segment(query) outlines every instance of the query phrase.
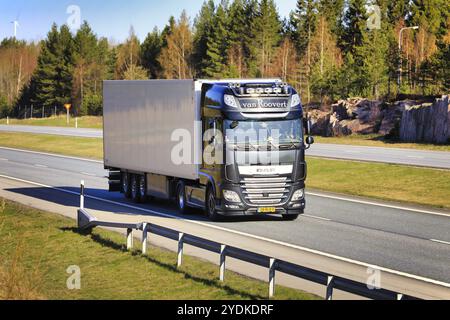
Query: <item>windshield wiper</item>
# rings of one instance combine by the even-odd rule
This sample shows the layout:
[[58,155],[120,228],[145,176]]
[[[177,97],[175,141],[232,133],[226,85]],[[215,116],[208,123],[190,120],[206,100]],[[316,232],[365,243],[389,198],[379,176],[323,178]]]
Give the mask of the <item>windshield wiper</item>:
[[247,143],[245,144],[238,144],[234,145],[235,150],[254,151],[256,151],[259,149],[252,144]]

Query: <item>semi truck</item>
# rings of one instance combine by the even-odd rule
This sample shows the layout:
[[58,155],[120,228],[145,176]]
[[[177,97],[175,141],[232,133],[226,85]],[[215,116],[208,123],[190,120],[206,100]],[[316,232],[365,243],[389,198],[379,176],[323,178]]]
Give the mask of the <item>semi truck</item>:
[[118,192],[138,203],[157,198],[176,202],[179,213],[184,214],[192,208],[202,209],[211,220],[216,221],[232,216],[247,216],[278,215],[289,221],[297,219],[305,210],[305,183],[307,175],[305,152],[315,140],[310,134],[311,126],[304,112],[300,97],[294,88],[279,79],[219,80],[194,80],[181,80],[105,81],[103,86],[104,120],[104,164],[109,173],[109,191]]

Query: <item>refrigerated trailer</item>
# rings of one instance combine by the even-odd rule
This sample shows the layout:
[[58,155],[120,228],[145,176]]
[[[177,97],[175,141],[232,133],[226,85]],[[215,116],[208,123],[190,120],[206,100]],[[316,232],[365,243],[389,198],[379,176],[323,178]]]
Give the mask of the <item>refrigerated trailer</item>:
[[304,115],[299,94],[292,87],[278,79],[230,80],[157,80],[135,81],[105,81],[103,86],[104,120],[104,164],[109,173],[109,188],[111,192],[121,192],[136,202],[143,202],[154,198],[158,198],[176,201],[179,211],[184,214],[190,208],[202,208],[211,220],[219,220],[225,216],[242,216],[276,214],[287,220],[295,220],[305,209],[305,182],[307,174],[305,151],[314,141],[310,135],[310,124]]

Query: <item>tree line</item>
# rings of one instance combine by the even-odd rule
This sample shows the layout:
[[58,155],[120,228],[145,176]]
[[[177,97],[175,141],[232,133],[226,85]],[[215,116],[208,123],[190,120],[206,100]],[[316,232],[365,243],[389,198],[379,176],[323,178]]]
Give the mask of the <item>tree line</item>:
[[[374,98],[392,98],[399,93],[427,95],[447,93],[449,89],[450,43],[450,2],[443,0],[368,1],[364,0],[298,0],[289,17],[281,19],[274,0],[223,0],[217,4],[212,0],[207,0],[192,22],[184,11],[179,18],[171,17],[163,30],[153,29],[141,44],[132,27],[127,40],[119,44],[110,43],[106,38],[99,38],[86,21],[75,34],[66,26],[53,25],[45,40],[37,44],[21,42],[14,39],[5,39],[0,45],[0,112],[23,116],[24,106],[53,107],[71,103],[77,115],[97,115],[102,113],[102,81],[106,79],[127,79],[246,78],[279,77],[295,86],[301,93],[305,103],[319,102],[328,103],[337,99],[355,96]],[[398,88],[399,69],[401,69],[402,86]],[[369,29],[367,21],[372,19],[376,26]],[[378,9],[372,12],[370,5],[376,5]],[[402,28],[418,26],[418,30]],[[400,32],[402,36],[399,50]]]

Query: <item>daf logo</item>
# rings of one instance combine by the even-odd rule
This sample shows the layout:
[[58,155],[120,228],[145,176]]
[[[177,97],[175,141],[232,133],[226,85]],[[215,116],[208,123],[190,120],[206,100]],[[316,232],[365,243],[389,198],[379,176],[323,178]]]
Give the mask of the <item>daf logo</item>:
[[258,171],[256,172],[260,174],[275,173],[276,171],[276,169],[274,168],[259,168],[255,171]]

